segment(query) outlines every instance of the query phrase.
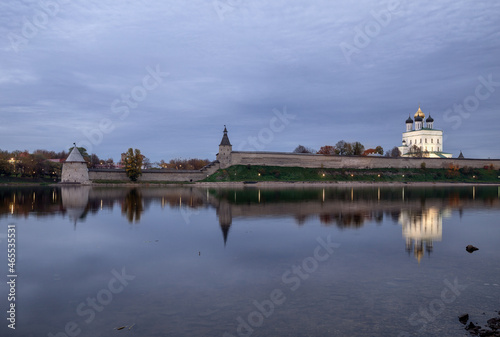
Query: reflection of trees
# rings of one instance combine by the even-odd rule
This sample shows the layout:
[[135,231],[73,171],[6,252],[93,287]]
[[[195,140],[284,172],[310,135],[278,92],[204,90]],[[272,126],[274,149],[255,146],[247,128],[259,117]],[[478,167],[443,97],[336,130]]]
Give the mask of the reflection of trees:
[[359,228],[363,226],[366,221],[374,221],[378,223],[382,222],[383,218],[383,213],[378,211],[369,212],[367,211],[361,211],[359,212],[345,212],[322,214],[321,213],[319,217],[322,224],[329,225],[335,223],[337,227],[342,228]]
[[141,213],[144,212],[142,197],[139,191],[135,189],[130,190],[128,194],[126,195],[124,200],[122,204],[122,214],[126,215],[126,217],[130,223],[137,223],[140,221]]
[[19,216],[28,217],[28,215],[35,213],[37,217],[42,216],[48,216],[60,212],[64,213],[59,188],[47,188],[32,186],[34,187],[8,188],[0,188],[0,217],[4,215],[10,214],[14,216]]

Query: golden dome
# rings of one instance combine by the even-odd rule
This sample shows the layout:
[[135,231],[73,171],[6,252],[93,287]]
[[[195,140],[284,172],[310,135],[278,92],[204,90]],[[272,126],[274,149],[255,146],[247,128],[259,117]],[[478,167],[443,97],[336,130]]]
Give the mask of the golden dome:
[[421,111],[421,109],[419,105],[418,111],[415,113],[414,118],[418,116],[422,118],[422,119],[425,118],[425,114]]

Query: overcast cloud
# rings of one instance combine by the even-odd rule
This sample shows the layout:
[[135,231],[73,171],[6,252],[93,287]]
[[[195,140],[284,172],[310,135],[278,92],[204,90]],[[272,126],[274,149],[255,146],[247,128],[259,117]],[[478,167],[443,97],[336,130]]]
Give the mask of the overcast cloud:
[[[435,128],[445,130],[444,150],[458,156],[461,149],[466,157],[500,158],[500,1],[488,1],[289,1],[212,0],[200,1],[76,1],[60,0],[25,1],[6,0],[0,4],[0,150],[32,150],[40,148],[58,151],[68,149],[74,141],[101,157],[119,159],[120,153],[131,147],[138,148],[153,161],[195,157],[214,159],[226,123],[234,150],[291,151],[299,144],[317,149],[324,145],[334,145],[339,139],[362,142],[367,148],[381,145],[387,150],[400,144],[405,120],[417,111],[419,103],[426,116],[431,112]],[[282,125],[274,116],[293,115]],[[257,137],[257,144],[252,146],[249,137]]]

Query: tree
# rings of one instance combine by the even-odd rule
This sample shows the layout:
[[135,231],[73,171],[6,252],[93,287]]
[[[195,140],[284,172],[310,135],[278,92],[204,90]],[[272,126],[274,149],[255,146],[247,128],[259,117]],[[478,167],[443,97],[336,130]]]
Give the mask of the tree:
[[355,155],[362,155],[364,151],[364,145],[363,145],[359,142],[355,142],[351,144],[352,148],[352,154]]
[[136,181],[142,174],[142,169],[143,157],[138,149],[135,149],[135,154],[133,149],[129,148],[125,155],[125,169],[127,175],[131,181]]
[[6,160],[4,159],[0,159],[0,174],[4,174],[9,175],[13,173],[13,165]]
[[298,145],[293,152],[294,153],[316,153],[316,151],[310,148],[308,148],[302,145]]
[[100,163],[100,159],[99,158],[96,154],[92,154],[90,157],[90,167],[93,168],[97,167]]
[[421,158],[423,155],[422,149],[416,145],[412,145],[414,146],[411,146],[409,152],[410,156],[414,157],[418,157]]
[[149,158],[145,157],[143,159],[143,165],[145,169],[151,169],[153,166]]
[[376,153],[380,155],[383,155],[384,154],[384,150],[382,146],[377,146],[375,149]]
[[386,154],[387,157],[390,157],[397,158],[401,156],[401,153],[398,147],[393,147],[392,150],[388,151]]
[[345,143],[344,147],[344,151],[345,155],[353,155],[353,151],[352,144],[350,143]]
[[321,147],[317,154],[330,155],[335,155],[336,153],[335,149],[336,150],[334,146],[326,145],[322,147]]
[[339,140],[335,146],[335,148],[336,154],[341,155],[341,156],[346,154],[346,145],[347,143],[343,140]]

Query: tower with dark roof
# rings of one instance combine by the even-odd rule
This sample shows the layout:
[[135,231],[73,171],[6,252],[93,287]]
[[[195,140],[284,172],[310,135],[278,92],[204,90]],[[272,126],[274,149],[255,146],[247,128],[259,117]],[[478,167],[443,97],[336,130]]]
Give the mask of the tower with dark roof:
[[218,160],[220,164],[220,168],[226,168],[230,166],[231,166],[231,158],[232,146],[227,135],[228,133],[226,126],[224,126],[223,136],[221,142],[219,146],[219,152],[217,155],[217,160]]
[[429,117],[426,120],[426,127],[429,129],[433,129],[433,124],[434,120],[429,113]]
[[407,133],[408,131],[412,131],[413,127],[413,120],[409,114],[408,120],[407,118],[406,123],[406,129]]

